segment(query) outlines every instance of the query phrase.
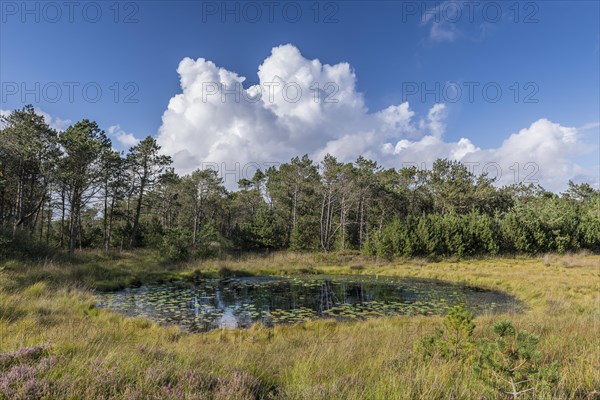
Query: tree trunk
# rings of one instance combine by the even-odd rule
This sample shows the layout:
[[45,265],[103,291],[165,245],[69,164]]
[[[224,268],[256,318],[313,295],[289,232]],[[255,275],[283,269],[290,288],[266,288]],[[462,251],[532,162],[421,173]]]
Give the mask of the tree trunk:
[[105,248],[107,252],[109,248],[112,235],[113,215],[115,203],[116,193],[113,193],[111,199],[109,215],[107,231],[107,235],[105,247]]
[[17,225],[18,227],[18,222],[21,218],[22,212],[22,202],[23,180],[23,174],[22,161],[20,164],[20,171],[19,178],[17,182],[17,187],[15,200],[14,213],[13,234],[16,233]]
[[68,250],[69,253],[73,253],[77,244],[78,227],[79,203],[80,203],[79,198],[78,189],[73,189],[73,193],[71,203],[69,221],[70,222]]
[[60,234],[60,249],[64,248],[64,233],[65,213],[65,190],[63,186],[61,193],[61,213]]
[[294,191],[293,199],[292,212],[292,231],[296,226],[296,220],[297,206],[298,188],[296,184]]
[[[39,228],[40,226],[39,233],[39,237],[40,243],[43,239],[43,235],[44,217],[44,203],[45,197],[42,201],[42,203],[39,214],[40,214],[40,219]],[[38,217],[36,214],[36,225]]]
[[324,194],[323,198],[321,210],[320,225],[320,233],[321,245],[326,252],[326,246],[325,241],[326,233],[324,225],[325,204],[327,196],[325,195]]
[[49,196],[48,201],[48,209],[47,220],[46,239],[46,244],[49,244],[52,216],[53,212],[52,205],[52,198],[53,197]]
[[77,224],[78,227],[77,238],[79,242],[79,250],[82,250],[82,234],[83,230],[82,228],[83,226],[81,218],[81,207],[78,207]]
[[147,172],[145,171],[141,179],[140,184],[140,190],[136,205],[136,209],[134,219],[130,241],[129,247],[133,248],[137,243],[137,238],[139,227],[139,221],[140,217],[143,197],[147,176]]
[[103,242],[104,252],[108,252],[109,245],[108,226],[108,218],[109,220],[108,211],[108,197],[109,195],[108,180],[105,180],[104,193],[104,201],[103,224]]

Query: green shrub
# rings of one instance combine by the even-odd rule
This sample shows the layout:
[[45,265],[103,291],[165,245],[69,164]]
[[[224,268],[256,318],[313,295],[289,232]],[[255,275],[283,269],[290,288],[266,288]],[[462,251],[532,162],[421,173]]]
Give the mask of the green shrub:
[[189,252],[188,248],[189,244],[189,235],[186,230],[179,228],[172,228],[166,230],[162,238],[159,248],[161,255],[172,261],[179,261],[187,259],[189,256]]
[[475,371],[482,380],[500,392],[508,394],[514,399],[526,394],[535,397],[534,392],[538,386],[550,385],[556,381],[558,365],[556,363],[546,366],[541,363],[541,355],[537,350],[539,338],[525,331],[518,331],[509,320],[503,320],[496,323],[492,328],[495,335],[495,340],[482,339],[478,346],[478,359],[475,365]]
[[444,359],[467,360],[471,358],[474,348],[473,331],[475,327],[473,320],[473,313],[469,311],[462,305],[458,305],[451,308],[446,316],[443,324],[443,328],[436,328],[434,335],[427,335],[414,345],[419,353],[420,352],[425,359],[431,358],[437,355]]
[[14,258],[32,260],[55,256],[55,251],[51,247],[42,242],[35,236],[30,234],[30,232],[19,229],[13,232],[13,230],[9,228],[0,229],[0,259],[7,259]]

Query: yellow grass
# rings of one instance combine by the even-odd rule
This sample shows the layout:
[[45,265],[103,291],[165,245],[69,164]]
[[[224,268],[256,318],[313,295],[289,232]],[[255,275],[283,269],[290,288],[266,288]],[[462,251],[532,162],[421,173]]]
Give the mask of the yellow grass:
[[92,287],[107,288],[159,278],[191,275],[328,273],[403,276],[441,279],[505,291],[524,301],[526,308],[521,314],[482,316],[475,318],[477,338],[489,335],[491,325],[500,318],[509,318],[519,328],[528,330],[541,338],[539,348],[547,361],[557,361],[560,365],[559,380],[553,388],[538,388],[532,398],[591,399],[600,397],[600,343],[598,339],[600,310],[600,256],[586,254],[529,258],[501,258],[435,262],[408,260],[388,263],[365,259],[353,254],[329,256],[282,253],[264,257],[245,257],[241,260],[218,260],[180,265],[166,265],[147,253],[129,253],[119,256],[85,255],[85,260],[74,264],[41,263],[27,265],[11,261],[0,265],[0,352],[5,354],[36,345],[48,346],[40,359],[21,362],[35,368],[36,392],[25,381],[12,381],[11,396],[25,398],[33,393],[43,393],[50,398],[180,398],[391,399],[449,399],[506,398],[502,394],[478,380],[470,365],[440,360],[424,361],[413,352],[413,343],[442,323],[440,317],[402,316],[344,323],[323,320],[271,329],[256,326],[248,330],[223,330],[200,334],[184,334],[174,327],[161,327],[142,319],[133,319],[95,308]]

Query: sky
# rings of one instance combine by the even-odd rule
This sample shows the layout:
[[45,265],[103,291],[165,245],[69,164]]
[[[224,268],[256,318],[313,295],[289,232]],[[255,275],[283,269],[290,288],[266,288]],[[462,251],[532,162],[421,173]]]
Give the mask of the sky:
[[319,1],[228,1],[125,1],[29,2],[0,1],[0,109],[3,114],[32,103],[57,130],[84,118],[95,120],[107,132],[117,150],[125,150],[147,135],[155,136],[165,153],[171,155],[180,174],[207,167],[219,169],[229,187],[260,169],[306,153],[318,162],[327,152],[348,163],[361,155],[377,160],[383,167],[430,166],[437,157],[463,161],[476,173],[486,172],[501,184],[538,183],[550,190],[563,191],[569,179],[598,186],[600,162],[600,3],[596,1]]

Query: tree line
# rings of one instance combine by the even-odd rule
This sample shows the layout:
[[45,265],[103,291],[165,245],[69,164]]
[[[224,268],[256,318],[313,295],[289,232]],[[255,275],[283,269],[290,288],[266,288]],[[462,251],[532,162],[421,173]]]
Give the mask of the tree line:
[[155,248],[171,258],[210,256],[229,251],[254,251],[280,249],[321,251],[356,250],[386,258],[420,256],[464,256],[507,253],[565,252],[581,249],[600,250],[600,192],[589,185],[570,182],[565,193],[553,194],[539,186],[517,184],[497,188],[487,175],[474,175],[460,162],[438,159],[429,171],[415,168],[385,169],[374,161],[359,157],[354,163],[344,163],[329,155],[317,163],[304,156],[265,170],[257,170],[252,179],[240,179],[238,191],[227,191],[217,171],[206,169],[182,176],[173,171],[171,158],[162,154],[154,138],[149,136],[123,154],[114,150],[110,140],[97,123],[84,119],[59,132],[51,128],[31,105],[2,116],[0,134],[0,245],[8,249],[22,236],[51,247],[73,251],[78,248],[127,249],[140,247]]

